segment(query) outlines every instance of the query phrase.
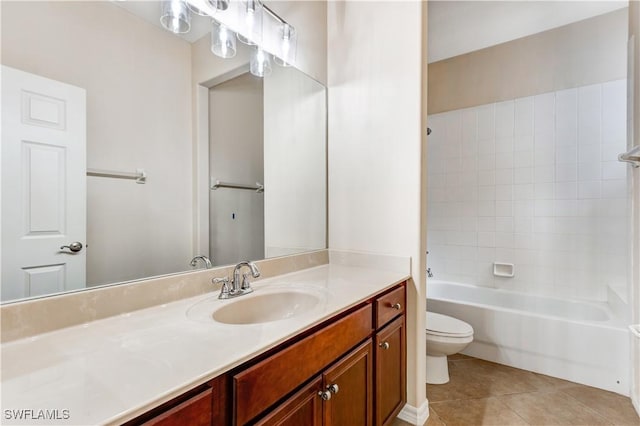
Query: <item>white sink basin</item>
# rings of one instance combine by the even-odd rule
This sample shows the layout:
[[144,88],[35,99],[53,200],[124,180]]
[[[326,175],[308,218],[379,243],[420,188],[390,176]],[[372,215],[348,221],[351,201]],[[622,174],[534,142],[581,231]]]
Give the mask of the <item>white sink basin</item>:
[[262,294],[257,294],[253,297],[244,298],[242,296],[235,300],[231,301],[213,312],[212,317],[214,321],[230,324],[252,324],[269,322],[288,319],[309,311],[318,305],[320,298],[313,294],[298,291],[284,290],[283,291],[273,292]]
[[215,298],[209,298],[199,302],[189,308],[186,316],[196,321],[207,322],[212,321],[225,324],[236,325],[246,325],[259,324],[290,319],[297,316],[308,313],[319,307],[326,299],[326,294],[316,289],[307,289],[298,287],[292,288],[269,288],[265,287],[247,295],[227,300],[219,300]]

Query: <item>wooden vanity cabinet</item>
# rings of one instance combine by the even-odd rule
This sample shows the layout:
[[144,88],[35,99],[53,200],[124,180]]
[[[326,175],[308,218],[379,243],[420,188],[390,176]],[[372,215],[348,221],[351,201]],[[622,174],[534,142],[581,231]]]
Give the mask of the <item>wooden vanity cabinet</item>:
[[366,341],[314,379],[291,397],[276,407],[265,417],[255,424],[262,426],[327,426],[360,425],[365,426],[372,425],[372,401],[373,389],[372,372],[373,356],[371,338]]
[[406,403],[406,343],[405,312],[406,298],[405,283],[401,283],[357,306],[324,322],[234,369],[127,423],[131,425],[149,424],[169,426],[182,424],[225,426],[246,425],[277,426],[380,426],[390,424]]
[[375,362],[375,424],[379,426],[391,424],[406,402],[406,329],[405,325],[406,287],[402,285],[376,298],[374,303],[376,307]]

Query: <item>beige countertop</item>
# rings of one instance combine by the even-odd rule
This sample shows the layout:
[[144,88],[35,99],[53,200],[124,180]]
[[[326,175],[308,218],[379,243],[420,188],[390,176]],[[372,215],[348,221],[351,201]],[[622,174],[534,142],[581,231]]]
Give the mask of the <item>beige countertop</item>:
[[[371,296],[408,278],[408,267],[405,272],[367,267],[357,267],[332,263],[255,282],[253,294],[230,300],[218,300],[215,292],[2,344],[1,386],[2,398],[2,424],[118,424],[131,419],[221,374],[334,315],[367,299]],[[224,304],[267,293],[279,288],[299,288],[317,295],[321,301],[314,308],[292,318],[254,325],[231,325],[218,323],[210,319],[210,313]],[[49,413],[60,420],[32,419],[46,414],[40,410],[58,410]],[[20,414],[30,416],[25,421],[13,420]]]

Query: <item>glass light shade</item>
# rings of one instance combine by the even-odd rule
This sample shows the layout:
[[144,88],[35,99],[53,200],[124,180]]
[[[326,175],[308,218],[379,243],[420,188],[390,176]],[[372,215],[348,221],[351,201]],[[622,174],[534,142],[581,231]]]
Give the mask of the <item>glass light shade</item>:
[[256,48],[253,52],[251,56],[250,63],[250,72],[255,76],[260,77],[264,77],[270,75],[272,70],[271,63],[270,54],[266,52],[260,48]]
[[236,54],[236,39],[233,32],[224,25],[213,20],[212,20],[211,43],[211,51],[217,56],[224,58],[233,58]]
[[244,22],[243,27],[240,32],[237,33],[237,38],[242,42],[249,45],[258,45],[262,40],[263,10],[263,4],[258,0],[243,0],[244,12]]
[[[209,6],[214,12],[219,10],[223,11],[227,9],[229,5],[228,0],[201,0],[201,2]],[[187,1],[188,8],[194,13],[201,16],[209,16],[212,14],[198,7]]]
[[280,44],[279,51],[273,58],[275,63],[282,66],[289,66],[293,64],[295,60],[297,44],[297,34],[294,27],[285,22],[280,27]]
[[185,0],[169,0],[161,2],[161,13],[160,22],[164,28],[177,34],[180,33],[185,33],[189,32],[191,23],[191,14]]

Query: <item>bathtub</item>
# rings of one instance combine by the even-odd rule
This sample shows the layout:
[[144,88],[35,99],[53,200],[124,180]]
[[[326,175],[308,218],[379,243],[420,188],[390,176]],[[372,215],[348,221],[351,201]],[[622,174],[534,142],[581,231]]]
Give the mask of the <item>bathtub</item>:
[[474,330],[474,341],[462,352],[467,355],[615,392],[627,396],[629,395],[629,334],[625,323],[615,317],[606,303],[571,301],[462,284],[429,280],[427,286],[427,307],[429,311],[452,316],[471,324]]

